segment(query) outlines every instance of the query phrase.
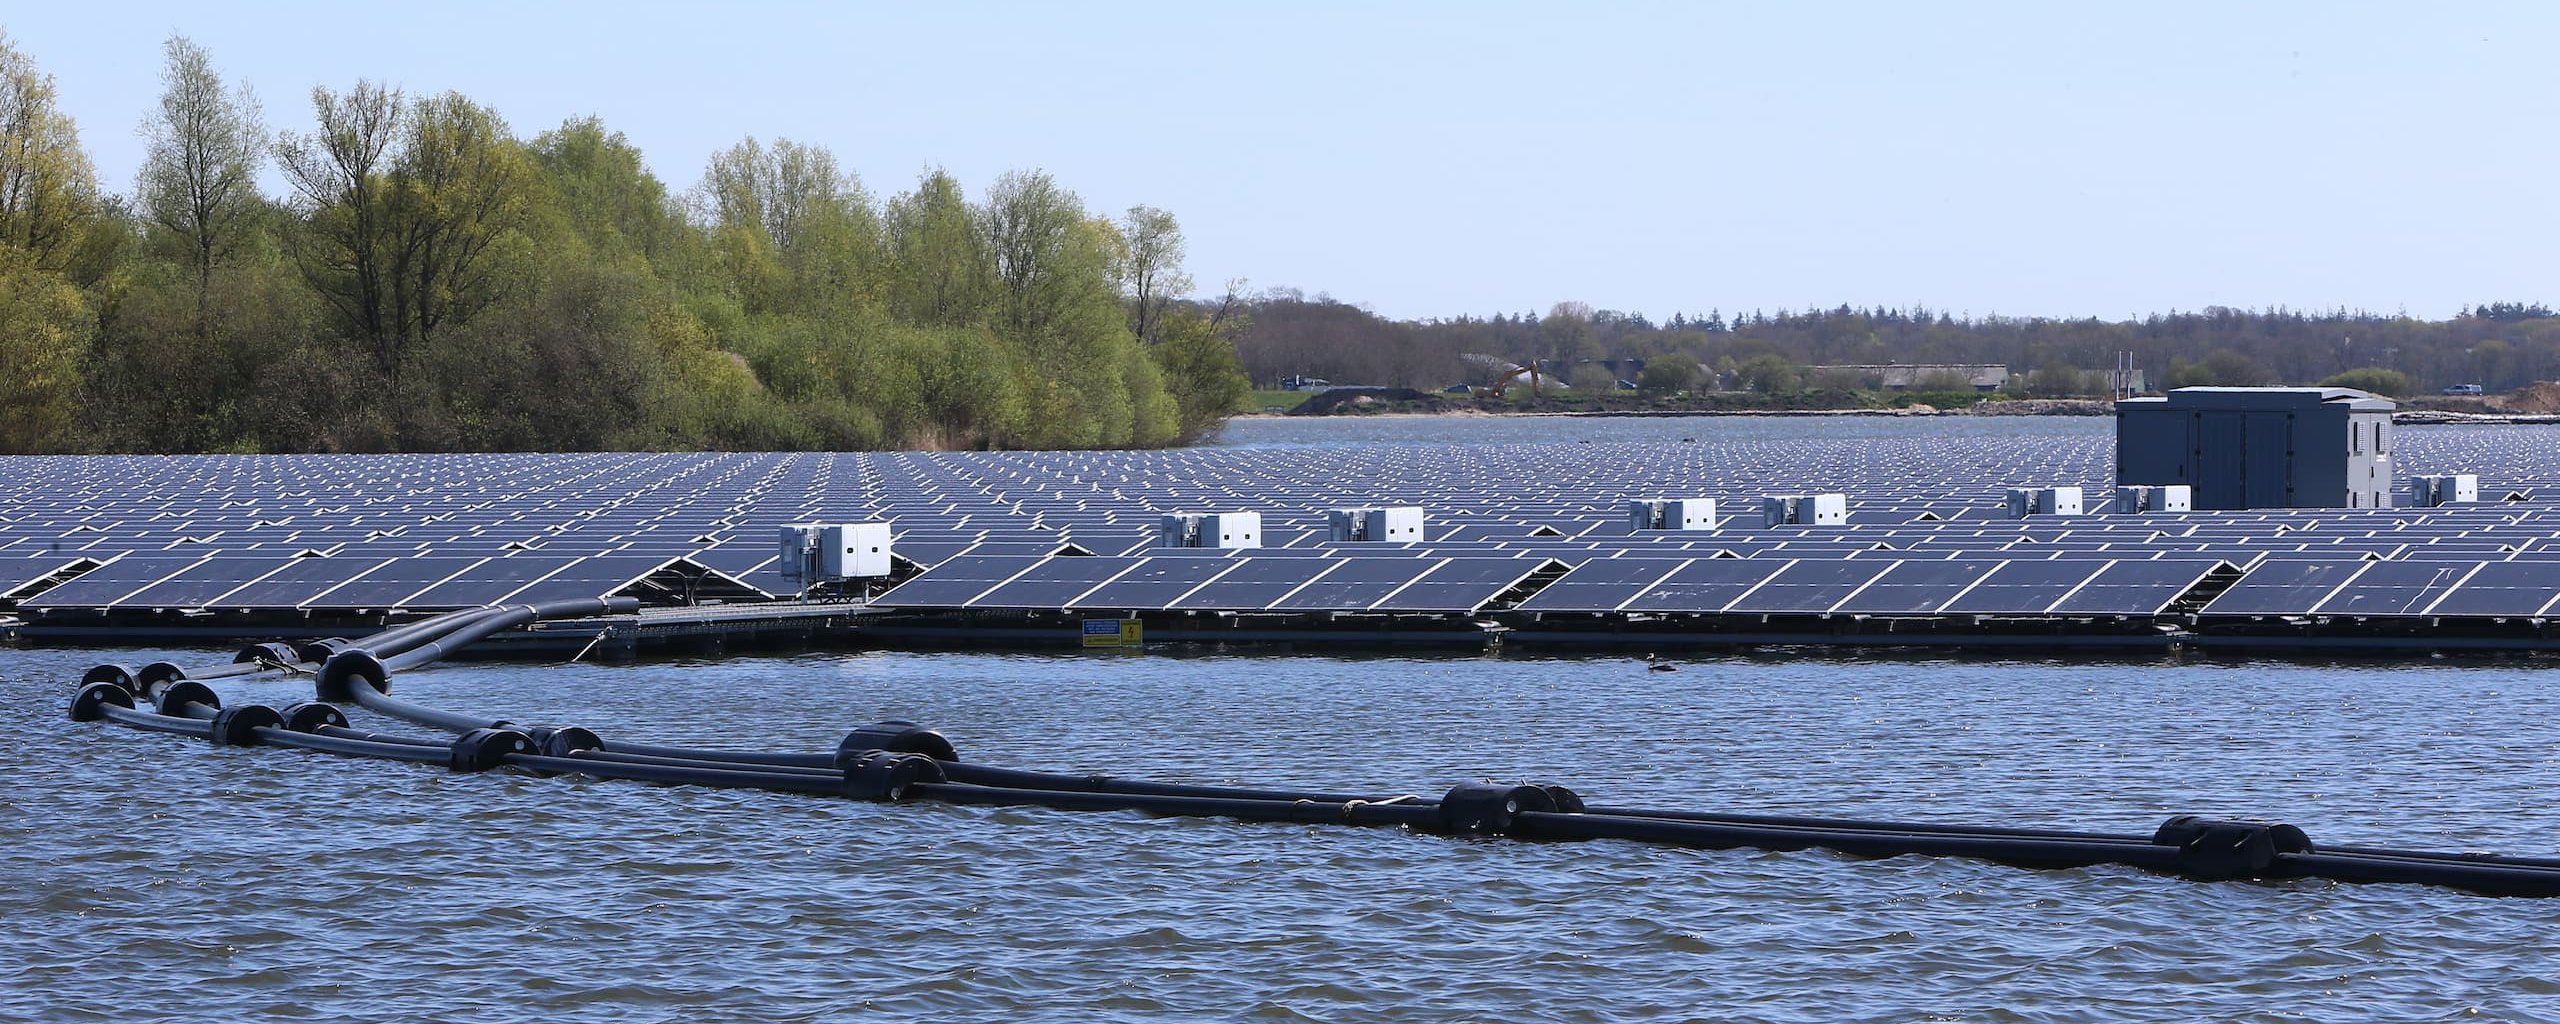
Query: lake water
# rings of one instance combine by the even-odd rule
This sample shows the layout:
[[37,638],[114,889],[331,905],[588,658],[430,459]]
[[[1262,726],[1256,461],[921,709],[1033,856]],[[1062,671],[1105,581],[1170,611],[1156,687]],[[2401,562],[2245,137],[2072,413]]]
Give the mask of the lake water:
[[[425,768],[265,749],[228,749],[63,718],[78,672],[97,661],[220,660],[219,651],[35,648],[0,651],[0,922],[0,1021],[855,1020],[1681,1021],[2560,1020],[2560,983],[2545,966],[2560,902],[2493,899],[2406,885],[2194,883],[2121,868],[2034,872],[1967,860],[1482,839],[1108,813],[906,805]],[[2183,812],[2289,820],[2324,842],[2559,855],[2560,691],[2544,661],[2089,661],[1803,654],[1703,657],[1665,674],[1625,657],[1334,657],[1321,652],[1169,650],[1141,654],[823,652],[629,665],[461,664],[401,677],[410,700],[639,740],[775,749],[829,749],[850,727],[899,716],[942,728],[970,761],[1134,776],[1432,794],[1471,778],[1551,780],[1611,804],[2145,831]],[[1581,430],[1911,430],[1908,420],[1239,422],[1229,444],[1350,444],[1379,429],[1425,438],[1575,439]],[[304,683],[258,680],[217,684],[229,702],[300,700]],[[1935,421],[1961,430],[2103,430],[2103,421]]]

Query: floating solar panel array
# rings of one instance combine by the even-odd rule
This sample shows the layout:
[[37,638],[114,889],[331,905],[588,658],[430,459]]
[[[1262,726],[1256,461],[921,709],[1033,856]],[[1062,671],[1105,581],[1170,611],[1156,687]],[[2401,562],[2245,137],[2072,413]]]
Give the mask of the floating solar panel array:
[[[2111,439],[2084,424],[1964,438],[1916,422],[1907,438],[1722,437],[1709,420],[1696,441],[1205,448],[1160,452],[51,457],[0,459],[0,604],[28,619],[223,615],[248,620],[414,613],[514,602],[636,593],[654,604],[754,603],[794,593],[776,560],[773,528],[786,523],[887,521],[909,572],[873,604],[904,614],[1149,614],[1558,618],[2189,617],[2237,623],[2300,619],[2540,618],[2560,611],[2560,460],[2545,427],[2444,427],[2402,433],[2402,471],[2479,473],[2483,502],[2421,509],[2109,514]],[[1258,511],[1260,548],[1160,549],[1155,532],[1167,512]],[[1330,509],[1418,505],[1429,522],[1415,543],[1335,542],[1326,519]],[[1713,530],[1631,530],[1628,500],[1702,497],[1745,512]],[[1756,512],[1761,494],[1845,493],[1848,526],[1762,526]],[[2081,516],[2008,517],[2009,486],[2082,486],[2098,508]]]

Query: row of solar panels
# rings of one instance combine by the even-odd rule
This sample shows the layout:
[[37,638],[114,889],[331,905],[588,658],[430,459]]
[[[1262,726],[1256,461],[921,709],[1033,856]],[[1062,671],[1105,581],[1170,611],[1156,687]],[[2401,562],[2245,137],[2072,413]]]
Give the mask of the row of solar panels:
[[1739,558],[1625,558],[1592,560],[1569,568],[1553,559],[1332,557],[1039,557],[978,555],[955,558],[880,596],[874,606],[905,610],[992,610],[1082,612],[1425,612],[1471,614],[1489,610],[1599,614],[1973,616],[2158,616],[2193,595],[2213,594],[2196,613],[2206,617],[2316,616],[2541,618],[2560,604],[2560,574],[2530,562],[2273,561],[2246,571],[2216,559],[1859,561]]
[[130,555],[100,564],[85,559],[50,556],[0,557],[0,596],[17,595],[72,573],[69,579],[31,594],[16,605],[23,614],[111,609],[281,611],[413,610],[426,611],[609,596],[643,584],[672,588],[703,598],[771,600],[774,595],[691,558],[599,553],[574,555],[281,558],[270,555]]
[[915,610],[1276,612],[1429,612],[1460,614],[1515,608],[1524,612],[1738,614],[2018,615],[2157,615],[2215,574],[2237,575],[2237,571],[2217,560],[2056,562],[1846,562],[1830,560],[1625,558],[1588,561],[1577,567],[1537,558],[1060,557],[1040,558],[971,556],[940,565],[877,598],[874,607]]

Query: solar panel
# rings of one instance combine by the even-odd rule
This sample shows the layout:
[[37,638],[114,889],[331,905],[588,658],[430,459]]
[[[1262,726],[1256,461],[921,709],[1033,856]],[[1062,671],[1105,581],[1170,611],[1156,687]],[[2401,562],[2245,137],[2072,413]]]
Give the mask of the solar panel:
[[2426,609],[2426,615],[2456,617],[2540,617],[2560,595],[2560,573],[2555,573],[2548,563],[2524,562],[2486,562]]
[[2050,609],[2052,614],[2143,616],[2157,615],[2201,584],[2217,568],[2225,565],[2218,560],[2157,559],[2114,561]]
[[1685,559],[1610,558],[1585,561],[1523,602],[1518,610],[1530,612],[1573,612],[1596,613],[1613,611],[1646,591],[1689,562]]
[[1224,575],[1243,563],[1243,559],[1186,557],[1178,556],[1147,558],[1128,571],[1075,599],[1067,607],[1079,609],[1143,610],[1162,610],[1197,588]]
[[117,601],[116,606],[155,608],[202,608],[222,596],[287,567],[299,560],[274,554],[237,556],[225,555],[208,558]]
[[532,596],[514,596],[529,585],[586,561],[582,556],[541,553],[491,557],[404,598],[399,606],[417,609],[449,609],[479,607],[501,603],[525,603],[545,599]]
[[386,609],[403,607],[407,598],[471,568],[487,559],[468,556],[415,556],[388,561],[343,585],[329,590],[306,603],[307,607]]
[[1795,614],[1819,614],[1846,600],[1899,563],[1840,560],[1796,560],[1750,592],[1736,599],[1726,610],[1732,613]]
[[1048,559],[970,601],[966,607],[1042,610],[1062,609],[1077,598],[1135,567],[1142,560],[1120,556],[1061,556]]
[[1437,612],[1451,614],[1469,614],[1480,610],[1540,571],[1560,567],[1558,562],[1536,558],[1452,558],[1433,567],[1396,592],[1370,606],[1373,611]]
[[1911,560],[1893,562],[1887,570],[1834,608],[1837,613],[1922,615],[1934,613],[1970,591],[2003,563],[1980,559],[1948,560],[1941,561]]
[[97,608],[112,607],[125,597],[170,577],[208,558],[208,554],[183,555],[127,555],[104,564],[78,577],[22,602],[21,609],[36,609],[62,607]]
[[[275,557],[269,577],[247,583],[253,561],[226,562],[153,578],[100,577],[27,608],[36,618],[124,599],[182,607],[343,610],[416,602],[480,604],[511,583],[509,601],[627,585],[620,562],[540,575],[543,561],[613,551],[636,562],[686,556],[778,591],[771,527],[783,522],[892,521],[910,563],[992,554],[1049,555],[1069,541],[1089,552],[1200,561],[1200,576],[1152,567],[1094,584],[1076,602],[1247,612],[1286,600],[1293,611],[1453,611],[1503,579],[1460,577],[1445,561],[1556,559],[1580,567],[1549,583],[1547,572],[1518,583],[1529,610],[1912,614],[2150,614],[2199,602],[2212,588],[2188,566],[2137,571],[2135,563],[2234,563],[2254,570],[2216,609],[2299,607],[2317,584],[2280,598],[2289,564],[2385,556],[2321,600],[2319,615],[2547,614],[2553,594],[2504,568],[2457,587],[2418,567],[2560,556],[2560,450],[2512,427],[2418,432],[2395,455],[2405,471],[2479,471],[2487,494],[2523,489],[2554,497],[2436,509],[2264,511],[2004,519],[1998,485],[2021,481],[2103,486],[2114,467],[2103,423],[2001,425],[1790,423],[1784,429],[1719,431],[1696,442],[1288,445],[1139,452],[338,456],[0,459],[0,556],[191,559],[218,544],[225,559]],[[1745,520],[1711,533],[1625,533],[1622,500],[1661,493],[1665,479],[1745,509],[1761,494],[1817,487],[1856,495],[1855,529],[1760,529]],[[1264,513],[1266,547],[1258,552],[1168,555],[1150,546],[1155,516],[1175,508],[1250,508]],[[1429,510],[1431,544],[1393,550],[1333,545],[1322,527],[1328,507],[1416,504]],[[957,607],[1006,581],[929,574],[900,600],[959,590],[910,607]],[[1335,560],[1392,558],[1410,563],[1370,579]],[[1082,578],[1007,593],[1056,597]],[[1878,569],[1786,569],[1790,563],[1845,563]],[[337,553],[284,565],[303,547]]]
[[1188,593],[1167,607],[1176,610],[1217,611],[1249,611],[1266,609],[1283,597],[1337,567],[1334,559],[1259,554],[1237,559],[1233,568]]
[[2240,580],[2201,609],[2203,615],[2306,615],[2373,563],[2360,561],[2266,561],[2248,571]]
[[221,595],[217,601],[222,607],[248,609],[276,609],[297,607],[389,561],[386,557],[329,556],[293,559],[283,568],[247,585]]
[[1948,614],[2007,615],[2041,615],[2082,586],[2107,566],[2108,562],[2077,559],[2056,559],[2036,561],[2006,560],[1967,591],[1948,601],[1940,610]]
[[1622,610],[1636,612],[1718,613],[1793,563],[1782,559],[1698,559],[1690,562],[1623,605]]
[[2314,611],[2323,615],[2378,616],[2416,616],[2480,567],[2481,562],[2401,562],[2383,561],[2370,563],[2365,570],[2322,602]]
[[931,608],[959,608],[1002,583],[1042,563],[1046,556],[963,555],[948,559],[873,600],[871,604],[881,607]]
[[[558,571],[539,576],[521,589],[506,595],[505,602],[512,604],[602,598],[614,594],[671,565],[699,565],[660,550],[641,552],[619,551],[606,555],[572,559]],[[534,563],[527,568],[538,571],[541,563],[526,556],[517,557]]]
[[0,598],[17,598],[38,585],[66,571],[85,565],[95,565],[95,560],[75,555],[37,554],[0,558]]
[[1273,610],[1324,611],[1362,611],[1395,593],[1442,563],[1438,560],[1370,556],[1339,559],[1330,571],[1271,604]]

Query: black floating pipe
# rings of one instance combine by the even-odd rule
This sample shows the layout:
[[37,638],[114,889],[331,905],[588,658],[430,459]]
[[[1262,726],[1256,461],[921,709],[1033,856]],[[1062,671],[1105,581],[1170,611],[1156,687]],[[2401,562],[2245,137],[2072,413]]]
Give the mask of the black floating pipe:
[[260,739],[268,745],[374,759],[424,764],[448,764],[451,758],[451,744],[391,741],[353,736],[298,732],[286,729],[272,728],[260,733]]
[[2049,868],[2082,867],[2113,863],[2170,871],[2179,870],[2186,854],[2176,847],[2160,846],[2131,836],[2108,839],[2061,839],[1722,824],[1700,821],[1602,815],[1531,812],[1520,815],[1517,836],[1556,839],[1625,839],[1716,849],[1746,847],[1783,850],[1821,848],[1859,856],[1883,857],[1910,854],[1972,857],[2007,863]]
[[498,609],[481,607],[439,614],[387,629],[350,643],[386,657],[404,652],[427,640],[446,634]]
[[511,606],[484,614],[462,623],[452,630],[430,639],[425,639],[404,651],[383,657],[384,666],[393,671],[401,671],[426,665],[491,635],[535,621],[538,615],[531,606]]
[[398,671],[420,667],[498,632],[534,621],[567,618],[588,618],[637,612],[640,604],[636,598],[620,597],[600,599],[574,599],[498,608],[460,624],[450,631],[393,655],[384,662],[387,668]]
[[[2560,860],[2349,847],[2319,849],[2293,825],[2180,816],[2145,837],[2072,831],[1588,807],[1572,790],[1550,785],[1460,784],[1435,800],[1406,797],[1376,799],[1280,790],[1141,782],[964,765],[942,735],[896,719],[854,731],[832,755],[754,754],[606,743],[584,728],[523,729],[392,701],[377,686],[388,674],[369,652],[347,648],[329,659],[360,703],[393,705],[407,717],[461,731],[450,741],[357,734],[335,706],[311,701],[279,710],[256,704],[225,708],[210,688],[161,662],[139,674],[112,665],[90,670],[69,711],[75,721],[105,721],[230,745],[274,745],[479,771],[509,766],[536,773],[835,795],[883,803],[925,798],[965,804],[1029,805],[1075,810],[1121,810],[1259,821],[1398,826],[1438,832],[1538,839],[1622,839],[1711,848],[1827,849],[1857,856],[1962,856],[2044,869],[2119,864],[2200,879],[2315,877],[2341,881],[2432,884],[2497,895],[2560,896]],[[141,675],[158,702],[158,713],[134,707]],[[471,619],[472,624],[522,620],[531,607]]]
[[1787,815],[1748,815],[1595,806],[1587,808],[1589,814],[1749,826],[1847,828],[1877,831],[2031,838],[2110,840],[2124,838],[2120,835],[2076,830],[2010,827],[1989,827],[1949,824],[1840,819]]
[[841,777],[754,770],[746,768],[709,768],[598,759],[585,756],[555,756],[536,754],[510,755],[507,763],[545,774],[581,774],[597,778],[734,788],[749,788],[836,796],[844,790]]
[[508,724],[500,721],[430,709],[395,698],[371,685],[372,680],[359,677],[350,681],[346,691],[352,702],[367,710],[403,721],[459,733],[476,729],[495,728]]
[[[388,693],[392,673],[423,666],[497,632],[547,618],[585,617],[636,612],[638,600],[628,597],[558,601],[484,609],[443,619],[437,626],[441,633],[414,632],[407,638],[416,642],[407,650],[387,658],[369,643],[342,648],[329,655],[315,675],[316,692],[322,701],[365,703],[368,688],[376,695]],[[445,713],[397,701],[368,709],[432,726],[459,731],[505,724],[496,720]]]
[[618,740],[606,740],[603,749],[614,753],[675,760],[698,761],[717,761],[773,767],[812,768],[833,768],[837,762],[837,755],[830,753],[809,754],[782,752],[739,751],[656,745]]
[[1394,797],[1375,794],[1353,794],[1155,782],[1098,775],[1080,775],[1007,769],[964,763],[951,763],[944,766],[951,782],[996,788],[1067,792],[1087,792],[1135,795],[1229,797],[1269,800],[1333,803],[1388,800]]
[[1436,830],[1440,823],[1439,808],[1430,805],[1357,801],[1341,802],[1247,799],[1003,788],[953,783],[926,783],[913,787],[913,796],[961,804],[1040,806],[1064,810],[1127,810],[1174,816],[1213,816],[1249,821],[1396,825]]
[[127,705],[122,706],[110,704],[100,707],[101,716],[106,720],[137,729],[203,739],[208,738],[212,723],[207,720],[171,717],[148,711],[139,710]]
[[777,764],[769,762],[744,762],[732,760],[681,758],[640,754],[608,749],[589,749],[575,755],[583,760],[681,768],[748,769],[779,774],[828,778],[840,778],[842,772],[829,768]]
[[2499,859],[2463,860],[2449,857],[2411,858],[2318,852],[2285,855],[2279,862],[2291,875],[2370,884],[2392,882],[2444,886],[2495,895],[2546,897],[2560,896],[2560,873],[2546,866],[2512,863]]

